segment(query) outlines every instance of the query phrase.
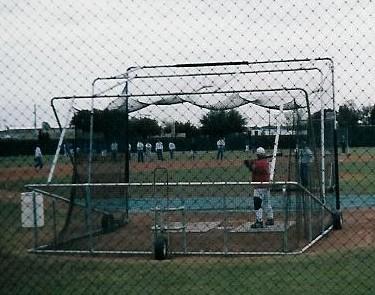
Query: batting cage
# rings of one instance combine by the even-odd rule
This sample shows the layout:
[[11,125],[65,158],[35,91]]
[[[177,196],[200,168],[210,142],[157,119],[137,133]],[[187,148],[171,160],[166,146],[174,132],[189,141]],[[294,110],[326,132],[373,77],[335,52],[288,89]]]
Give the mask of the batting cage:
[[[44,197],[45,227],[34,227],[35,247],[31,250],[37,252],[139,254],[153,254],[158,260],[173,255],[295,254],[304,252],[332,229],[341,227],[337,156],[333,61],[328,58],[315,59],[170,65],[134,67],[122,74],[110,77],[99,77],[93,82],[91,95],[59,97],[52,98],[52,106],[61,130],[61,136],[47,184],[28,185],[35,198],[40,195]],[[53,176],[63,154],[70,159],[71,181],[65,184]],[[74,130],[75,137],[69,139],[64,136],[67,129]]]

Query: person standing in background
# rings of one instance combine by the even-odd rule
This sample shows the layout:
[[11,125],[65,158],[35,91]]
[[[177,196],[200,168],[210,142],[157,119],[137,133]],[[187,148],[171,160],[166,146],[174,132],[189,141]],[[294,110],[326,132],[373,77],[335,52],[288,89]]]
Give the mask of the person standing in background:
[[152,147],[151,143],[147,142],[145,145],[146,160],[147,159],[148,161],[152,161],[151,160]]
[[304,187],[308,187],[309,183],[309,168],[310,164],[313,160],[313,154],[311,150],[308,146],[306,141],[302,141],[302,146],[299,152],[300,172],[300,179],[301,183]]
[[170,141],[169,146],[170,159],[173,159],[174,157],[174,152],[176,148],[175,144],[172,142],[171,143]]
[[138,141],[137,144],[137,148],[138,162],[144,162],[144,144],[140,141]]
[[157,154],[158,160],[164,161],[163,160],[163,143],[159,140],[158,140],[155,145],[155,149]]
[[225,145],[225,140],[224,138],[220,138],[217,142],[217,160],[223,160]]
[[37,145],[35,149],[34,156],[34,166],[36,170],[41,170],[43,167],[43,158],[41,148]]
[[114,162],[117,158],[118,146],[117,142],[112,142],[111,147],[111,157]]

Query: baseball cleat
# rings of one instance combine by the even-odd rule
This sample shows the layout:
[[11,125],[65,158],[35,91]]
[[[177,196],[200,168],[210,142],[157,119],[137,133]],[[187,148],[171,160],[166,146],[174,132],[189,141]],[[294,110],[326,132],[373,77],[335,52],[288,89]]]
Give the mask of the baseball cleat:
[[256,221],[255,223],[251,225],[251,228],[263,228],[263,222],[261,221]]
[[265,224],[266,226],[270,226],[274,225],[274,219],[267,219]]

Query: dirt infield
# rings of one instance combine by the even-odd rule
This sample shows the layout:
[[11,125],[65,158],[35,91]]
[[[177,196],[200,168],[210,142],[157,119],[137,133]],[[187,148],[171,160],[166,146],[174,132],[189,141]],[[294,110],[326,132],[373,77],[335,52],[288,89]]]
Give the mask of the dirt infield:
[[[13,181],[24,181],[29,180],[31,181],[37,178],[44,178],[47,180],[50,168],[47,164],[41,170],[37,170],[33,167],[26,167],[28,166],[20,167],[14,167],[4,168],[0,169],[0,179],[4,180]],[[72,167],[68,164],[64,164],[58,166],[56,170],[56,174],[60,177],[66,177],[71,176],[72,172]]]
[[343,213],[344,224],[342,229],[333,231],[326,237],[321,240],[308,251],[312,253],[333,252],[338,250],[365,249],[375,248],[375,209],[370,208],[366,209],[357,209],[345,210]]
[[[230,252],[291,252],[300,250],[309,243],[303,224],[299,227],[293,224],[289,227],[287,236],[284,235],[284,231],[275,230],[283,224],[283,218],[280,214],[275,216],[276,223],[274,228],[269,230],[235,230],[240,227],[254,221],[252,212],[244,213],[235,213],[226,217],[221,213],[195,213],[191,212],[186,215],[188,227],[185,237],[182,230],[173,230],[169,233],[170,247],[172,251],[182,252],[184,251],[202,253],[222,252],[226,250]],[[375,246],[375,210],[371,209],[344,210],[344,224],[342,230],[333,230],[308,249],[307,253],[315,254],[333,252],[340,250],[369,249]],[[153,212],[146,214],[131,214],[129,223],[109,233],[95,235],[93,239],[96,251],[145,251],[152,252],[154,236],[154,219]],[[89,240],[85,238],[59,246],[58,249],[69,250],[87,250]],[[182,224],[176,213],[172,218],[174,224]],[[224,225],[223,220],[227,217],[227,235],[224,234]],[[97,220],[93,222],[100,229],[101,220],[99,214]],[[72,224],[72,231],[77,230],[77,224]],[[319,230],[318,222],[314,227]],[[183,248],[185,241],[187,248]]]
[[[305,252],[313,255],[341,251],[375,249],[375,210],[372,208],[353,209],[343,210],[344,223],[342,230],[334,230],[320,240]],[[110,233],[105,234],[101,234],[95,237],[96,250],[109,250],[118,251],[131,249],[136,250],[152,251],[153,231],[153,216],[151,213],[146,216],[141,214],[136,214],[132,216],[129,224]],[[228,241],[229,251],[263,251],[266,249],[282,250],[283,243],[281,234],[274,232],[273,234],[265,233],[247,232],[245,233],[235,233],[229,234]],[[202,230],[202,232],[188,233],[187,243],[189,251],[197,251],[210,249],[212,251],[223,251],[224,236],[222,229],[222,224],[216,224],[215,229]],[[20,196],[18,192],[0,190],[0,203],[4,204],[9,203],[16,204],[20,204]],[[181,233],[175,233],[171,235],[171,247],[176,251],[182,250],[182,238]],[[222,220],[222,216],[213,214],[209,215],[206,214],[202,215],[196,215],[189,221],[213,221]],[[232,219],[232,226],[242,224],[249,221],[253,215],[248,213],[236,218],[236,224]],[[87,246],[87,239],[77,244],[72,244],[66,249],[85,249]],[[48,225],[51,219],[46,219],[46,225],[41,231],[41,238],[44,236],[43,232],[52,230]],[[45,200],[45,213],[46,217],[51,215],[47,203],[48,197]],[[52,242],[46,238],[52,234],[45,234],[45,242]],[[306,245],[306,240],[300,240],[301,245]],[[294,230],[289,232],[291,235],[295,234]],[[293,243],[288,250],[292,250]],[[31,236],[33,231],[28,230]],[[30,247],[30,245],[25,245],[25,247]]]

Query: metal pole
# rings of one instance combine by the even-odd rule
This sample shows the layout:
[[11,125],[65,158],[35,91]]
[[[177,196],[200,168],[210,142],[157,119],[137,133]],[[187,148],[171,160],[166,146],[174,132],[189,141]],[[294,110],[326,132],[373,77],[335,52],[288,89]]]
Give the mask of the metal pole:
[[325,185],[326,185],[325,178],[326,173],[325,172],[325,137],[324,139],[325,133],[325,120],[324,103],[322,98],[322,96],[320,100],[321,104],[320,116],[321,130],[321,177],[322,179],[321,183],[322,201],[325,205],[326,200]]
[[340,205],[340,193],[339,176],[338,155],[337,134],[337,130],[336,109],[335,98],[334,77],[334,64],[332,59],[331,61],[331,72],[332,82],[331,80],[332,86],[332,96],[334,115],[334,133],[333,140],[334,152],[334,156],[335,184],[335,188],[336,206],[336,210],[339,211],[341,210]]
[[186,224],[186,219],[185,208],[183,205],[182,212],[183,221],[182,219],[183,235],[183,252],[186,253],[187,251],[187,238],[186,229],[187,225]]
[[228,219],[227,214],[226,197],[225,193],[223,197],[224,221],[224,254],[227,255],[228,251],[228,236],[227,219]]
[[52,202],[52,212],[53,224],[53,228],[54,244],[54,248],[56,248],[57,244],[57,229],[56,212],[56,199],[53,199]]
[[[64,127],[60,126],[61,133],[60,136],[58,144],[49,174],[47,181],[47,183],[50,183],[52,180],[57,163],[60,153],[60,152],[63,142],[65,135],[67,127],[68,128],[70,121],[72,117],[72,113],[74,105],[74,99],[72,99],[71,103],[66,120]],[[68,152],[71,157],[70,152],[70,151],[68,151]]]
[[[270,182],[273,182],[275,172],[276,162],[277,152],[278,148],[279,138],[281,130],[281,118],[277,118],[277,129],[275,137],[274,145],[273,150],[273,154],[271,163],[270,174]],[[280,105],[280,112],[279,117],[283,115],[283,107],[284,106]]]
[[90,118],[90,124],[89,147],[89,154],[88,173],[87,182],[88,184],[86,188],[86,197],[85,216],[86,228],[89,236],[88,245],[90,251],[94,250],[92,235],[91,212],[91,189],[90,185],[92,181],[92,169],[93,147],[93,141],[94,119],[94,84],[93,82],[92,89],[91,103]]
[[268,132],[269,130],[268,135],[270,136],[271,135],[270,132],[270,125],[271,127],[270,122],[270,115],[271,111],[272,110],[268,109],[268,120],[269,118],[268,122],[269,120],[268,124],[269,122],[268,127]]
[[33,111],[34,115],[34,129],[36,137],[38,135],[37,128],[37,115],[36,104],[34,104],[34,113]]
[[308,195],[308,219],[308,240],[309,242],[312,241],[312,200],[311,195]]
[[283,244],[283,251],[286,252],[288,251],[288,235],[289,217],[289,193],[287,193],[287,189],[286,186],[283,186],[282,189],[283,197],[285,201],[285,212],[284,225]]
[[[129,170],[130,172],[129,165],[129,152],[130,154],[129,145],[129,99],[128,95],[129,87],[128,81],[126,81],[125,87],[123,91],[123,94],[125,94],[125,124],[125,136],[124,140],[125,148],[125,158],[124,177],[124,181],[125,183],[129,183]],[[126,187],[125,190],[125,203],[126,209],[125,213],[127,221],[129,217],[129,204],[128,187]]]
[[34,190],[32,192],[33,213],[34,223],[34,249],[37,249],[38,245],[38,233],[37,216],[36,199],[36,194]]
[[86,230],[89,238],[88,241],[88,245],[89,251],[93,251],[94,249],[93,234],[92,229],[91,210],[91,196],[90,185],[86,186],[86,196],[85,200],[86,204],[85,209],[85,218]]

